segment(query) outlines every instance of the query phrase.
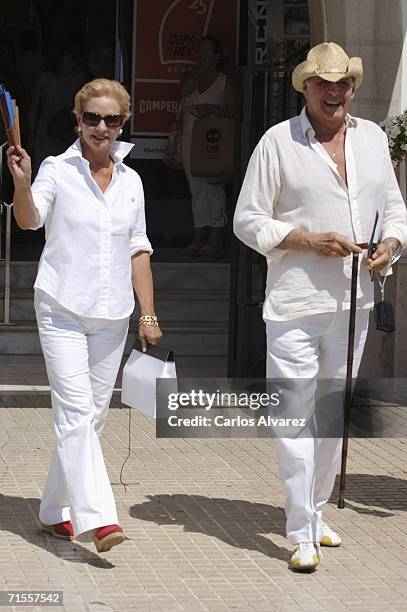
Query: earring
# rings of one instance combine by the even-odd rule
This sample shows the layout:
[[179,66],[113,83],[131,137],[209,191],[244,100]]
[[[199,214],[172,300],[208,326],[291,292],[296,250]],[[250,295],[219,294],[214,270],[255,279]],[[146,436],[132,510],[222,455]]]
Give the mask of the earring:
[[123,134],[123,130],[121,127],[119,130],[119,136]]
[[79,134],[82,132],[82,128],[78,125],[75,127],[75,131]]

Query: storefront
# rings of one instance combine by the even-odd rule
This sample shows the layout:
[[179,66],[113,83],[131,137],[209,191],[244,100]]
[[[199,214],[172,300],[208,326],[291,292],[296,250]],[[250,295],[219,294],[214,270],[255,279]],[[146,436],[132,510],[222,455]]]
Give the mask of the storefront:
[[[261,373],[264,359],[264,331],[261,321],[261,304],[264,285],[264,261],[232,238],[231,225],[234,207],[249,156],[262,133],[270,126],[298,112],[303,100],[291,88],[290,79],[293,66],[303,59],[309,46],[325,40],[335,40],[352,54],[362,56],[366,75],[365,82],[353,105],[353,112],[375,121],[400,112],[406,105],[405,77],[407,62],[403,54],[407,15],[402,0],[392,0],[389,4],[376,0],[366,3],[348,0],[339,4],[334,0],[94,0],[22,0],[17,4],[8,3],[1,8],[2,26],[0,64],[0,78],[15,95],[22,111],[23,143],[31,149],[35,168],[46,155],[60,153],[74,137],[71,115],[73,93],[78,84],[96,76],[115,77],[126,86],[133,99],[133,117],[122,138],[135,141],[135,148],[127,163],[137,169],[143,180],[146,196],[147,228],[155,249],[152,261],[175,264],[179,278],[190,273],[189,266],[201,266],[207,262],[225,275],[225,295],[230,288],[228,321],[224,320],[224,338],[228,338],[229,372],[237,375]],[[223,247],[221,257],[206,253],[194,258],[185,249],[191,239],[193,228],[190,190],[183,169],[175,169],[163,163],[168,136],[181,98],[180,83],[183,76],[197,65],[201,38],[206,35],[214,36],[222,42],[226,62],[223,69],[233,84],[235,101],[234,124],[233,169],[227,177],[211,176],[224,188],[228,221],[223,230]],[[13,262],[38,261],[44,240],[42,232],[21,232],[13,222],[11,253]],[[11,200],[10,176],[3,170],[3,198]],[[5,214],[2,208],[1,223],[2,235],[1,254],[4,258]],[[392,347],[391,360],[398,363]]]
[[[226,195],[228,222],[224,230],[225,260],[230,260],[231,224],[236,192],[241,177],[238,170],[247,159],[242,160],[240,154],[240,128],[245,129],[250,118],[240,114],[241,106],[250,103],[262,129],[297,111],[297,97],[284,82],[284,91],[276,86],[277,73],[287,71],[285,66],[301,58],[309,43],[309,24],[307,2],[216,0],[160,0],[153,5],[145,0],[138,0],[133,3],[133,34],[131,87],[134,113],[130,131],[136,144],[132,156],[143,177],[148,202],[147,219],[152,235],[157,236],[159,246],[182,247],[190,239],[193,222],[191,211],[191,198],[184,171],[166,167],[162,162],[167,143],[168,131],[173,127],[177,109],[181,101],[180,82],[188,71],[195,69],[199,60],[199,49],[202,36],[210,35],[220,41],[224,50],[223,70],[233,83],[235,100],[235,150],[229,137],[220,156],[211,165],[212,178],[222,185]],[[259,109],[261,84],[254,83],[254,90],[248,92],[243,77],[244,66],[266,66],[268,109]],[[223,177],[218,165],[227,156],[234,161],[233,171]],[[198,139],[193,141],[191,157],[198,151],[202,158],[204,145]],[[246,154],[253,148],[255,142],[253,137]],[[216,128],[223,122],[216,121]]]
[[[261,259],[233,239],[231,228],[234,207],[248,158],[258,139],[267,127],[297,112],[300,102],[289,86],[291,66],[301,59],[309,45],[309,24],[307,2],[279,0],[127,0],[65,0],[61,1],[25,0],[16,11],[10,6],[2,10],[5,26],[2,46],[10,52],[3,55],[5,83],[17,98],[22,113],[22,142],[30,150],[35,171],[44,157],[62,152],[75,137],[72,118],[73,95],[82,82],[100,76],[119,79],[132,95],[133,118],[126,126],[122,139],[135,141],[134,151],[125,161],[140,173],[145,188],[147,230],[154,247],[153,263],[158,271],[156,288],[167,337],[184,354],[230,355],[230,371],[247,371],[247,364],[256,360],[261,343],[257,343],[255,353],[246,350],[245,339],[257,335],[264,280]],[[198,64],[201,38],[208,35],[220,40],[224,50],[223,70],[234,87],[234,110],[232,134],[220,158],[228,157],[232,165],[227,176],[219,176],[212,165],[210,180],[225,193],[227,221],[222,230],[222,253],[215,256],[207,251],[194,258],[185,248],[191,240],[193,225],[190,190],[183,168],[174,169],[163,163],[168,137],[181,99],[180,82],[184,75]],[[32,281],[44,241],[43,231],[21,231],[12,221],[11,260],[15,270],[24,270],[23,286],[11,286],[11,319],[18,322],[14,329],[29,327],[25,340],[14,341],[14,335],[4,341],[4,352],[36,352],[38,348],[32,309]],[[10,202],[12,190],[8,173],[4,171],[4,199]],[[4,252],[5,213],[2,217],[2,256]],[[211,153],[219,147],[215,131],[215,142],[209,142]]]
[[[257,124],[256,137],[262,129],[297,111],[297,99],[285,82],[282,88],[275,85],[289,63],[300,58],[309,44],[309,24],[307,2],[276,0],[150,0],[75,0],[52,2],[26,0],[16,9],[10,4],[2,8],[2,17],[6,26],[3,30],[3,80],[16,97],[21,110],[23,143],[31,151],[35,171],[45,156],[61,153],[75,136],[70,111],[74,91],[86,80],[96,76],[115,77],[126,85],[132,96],[133,115],[122,138],[133,140],[135,146],[127,162],[139,171],[145,186],[147,226],[159,259],[187,260],[184,248],[191,239],[193,224],[190,189],[182,168],[175,169],[163,163],[169,132],[173,126],[181,98],[180,81],[187,72],[198,67],[201,38],[207,34],[221,41],[224,51],[223,70],[233,84],[236,102],[236,120],[239,113],[238,104],[245,103],[252,95]],[[212,179],[224,189],[228,220],[223,231],[224,248],[220,260],[230,261],[231,232],[230,227],[236,187],[236,164],[240,168],[250,152],[245,144],[245,159],[241,160],[234,155],[232,138],[229,138],[222,153],[234,160],[235,168],[226,176],[219,176],[214,166]],[[20,232],[13,224],[12,259],[38,259],[43,242],[43,233]],[[261,84],[254,82],[254,91],[245,92],[242,77],[244,66],[272,66],[266,70],[268,109],[259,109]],[[9,179],[5,176],[5,196],[10,196]],[[239,150],[239,130],[235,146]]]

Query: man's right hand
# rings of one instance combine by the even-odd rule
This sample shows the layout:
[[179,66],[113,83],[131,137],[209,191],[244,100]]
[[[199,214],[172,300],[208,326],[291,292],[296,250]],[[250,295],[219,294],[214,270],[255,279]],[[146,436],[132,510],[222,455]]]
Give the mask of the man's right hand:
[[31,185],[31,160],[26,150],[19,146],[11,146],[6,150],[8,166],[13,178],[15,188],[29,189]]
[[296,229],[290,232],[283,241],[279,244],[279,248],[313,252],[324,257],[345,257],[349,255],[353,252],[362,254],[363,250],[346,237],[336,232],[319,233]]
[[346,237],[336,232],[318,233],[309,232],[311,249],[312,250],[319,255],[330,257],[345,257],[349,255],[353,252],[362,254],[363,250]]

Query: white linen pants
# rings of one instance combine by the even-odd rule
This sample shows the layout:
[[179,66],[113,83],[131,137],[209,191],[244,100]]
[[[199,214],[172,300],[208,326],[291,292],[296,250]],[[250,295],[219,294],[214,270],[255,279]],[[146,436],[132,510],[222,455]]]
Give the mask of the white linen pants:
[[118,523],[115,501],[105,465],[99,440],[106,418],[127,335],[129,318],[115,320],[81,317],[65,309],[46,293],[36,290],[35,305],[38,327],[50,385],[56,442],[40,507],[39,516],[44,524],[54,524],[68,520],[72,521],[75,536],[101,526]]
[[189,184],[191,195],[191,199],[193,218],[193,224],[195,229],[203,228],[207,226],[212,227],[224,227],[226,223],[226,194],[224,184],[210,184],[205,177],[193,177],[186,167],[185,174]]
[[[349,311],[312,315],[289,321],[265,321],[267,334],[267,378],[312,379],[316,392],[317,378],[323,379],[346,378],[346,370],[348,339]],[[288,540],[293,544],[301,542],[319,542],[321,538],[321,527],[322,507],[328,500],[332,491],[342,447],[342,438],[319,438],[306,437],[297,439],[289,438],[276,438],[280,476],[287,492],[286,512],[287,522],[286,527]],[[370,311],[361,309],[356,312],[353,377],[357,376],[366,338]],[[304,414],[309,414],[309,407],[304,406]]]

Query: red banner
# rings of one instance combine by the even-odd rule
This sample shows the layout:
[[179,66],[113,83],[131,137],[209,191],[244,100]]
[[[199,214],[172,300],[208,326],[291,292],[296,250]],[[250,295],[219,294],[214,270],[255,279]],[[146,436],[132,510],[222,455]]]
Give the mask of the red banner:
[[213,35],[222,42],[227,62],[224,70],[232,75],[236,65],[237,51],[237,33],[239,0],[135,0],[134,14],[133,77],[133,108],[132,133],[139,135],[164,136],[174,118],[175,109],[180,96],[179,84],[182,74],[196,66],[201,38],[206,35]]
[[137,133],[144,135],[166,135],[170,124],[174,119],[177,108],[177,101],[179,97],[179,83],[151,82],[136,82],[134,89],[133,118]]

